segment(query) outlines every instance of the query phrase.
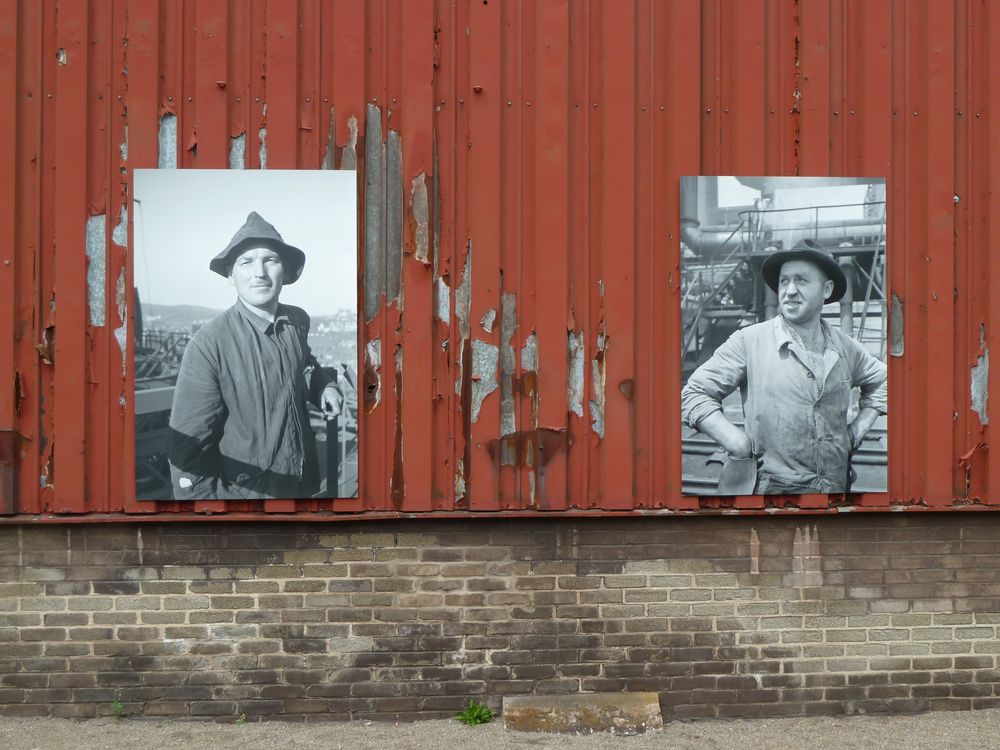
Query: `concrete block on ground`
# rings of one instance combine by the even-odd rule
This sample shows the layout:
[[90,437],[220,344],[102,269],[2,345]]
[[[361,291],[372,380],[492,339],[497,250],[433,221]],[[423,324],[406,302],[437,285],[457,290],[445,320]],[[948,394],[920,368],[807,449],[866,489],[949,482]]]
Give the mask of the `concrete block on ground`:
[[662,729],[663,725],[658,696],[656,692],[622,692],[529,696],[506,696],[503,702],[503,721],[506,729],[529,732],[568,733],[587,734],[597,732],[610,732],[621,735],[641,734],[654,729]]

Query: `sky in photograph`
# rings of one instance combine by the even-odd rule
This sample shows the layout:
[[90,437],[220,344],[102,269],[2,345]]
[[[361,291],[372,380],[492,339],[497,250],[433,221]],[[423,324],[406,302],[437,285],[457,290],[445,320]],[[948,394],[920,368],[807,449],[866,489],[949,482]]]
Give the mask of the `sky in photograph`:
[[356,175],[355,171],[309,170],[135,170],[132,214],[135,255],[134,279],[142,304],[195,305],[225,310],[237,298],[227,279],[209,270],[209,261],[225,247],[253,210],[276,228],[286,243],[302,249],[306,257],[303,274],[294,284],[284,286],[280,302],[303,307],[311,316],[328,315],[342,309],[357,310],[357,253]]

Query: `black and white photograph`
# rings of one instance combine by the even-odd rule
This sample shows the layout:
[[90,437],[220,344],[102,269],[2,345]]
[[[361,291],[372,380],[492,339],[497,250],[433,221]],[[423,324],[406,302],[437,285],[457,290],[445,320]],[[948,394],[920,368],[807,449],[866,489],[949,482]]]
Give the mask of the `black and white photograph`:
[[163,170],[134,170],[133,196],[136,497],[141,500],[356,498],[358,490],[358,259],[356,173],[352,171],[262,170]]
[[878,493],[887,491],[887,387],[888,328],[886,257],[886,184],[884,178],[699,176],[681,178],[682,434],[682,493],[707,496]]

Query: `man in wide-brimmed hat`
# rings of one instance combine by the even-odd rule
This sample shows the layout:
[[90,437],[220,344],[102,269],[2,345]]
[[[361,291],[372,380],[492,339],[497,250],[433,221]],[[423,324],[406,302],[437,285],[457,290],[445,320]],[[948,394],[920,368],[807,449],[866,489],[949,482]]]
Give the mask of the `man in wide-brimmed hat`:
[[[886,413],[886,366],[852,338],[821,320],[822,305],[842,299],[849,281],[829,250],[812,240],[805,240],[787,251],[776,252],[766,258],[760,271],[766,284],[778,294],[779,315],[774,319],[736,330],[692,376],[682,391],[682,418],[690,426],[713,438],[730,456],[720,479],[719,494],[746,494],[839,493],[849,490],[850,457],[879,415]],[[722,411],[722,400],[738,388],[742,395],[745,423],[743,429],[731,422]],[[849,422],[852,388],[860,387],[859,413]]]
[[312,497],[320,488],[318,460],[306,402],[312,401],[329,420],[341,412],[343,397],[335,384],[328,382],[308,346],[309,316],[300,308],[279,304],[282,287],[298,280],[305,265],[305,253],[284,241],[276,228],[253,211],[226,247],[211,260],[208,268],[229,280],[238,298],[228,310],[198,330],[186,346],[175,389],[168,441],[168,456],[175,499],[244,499]]

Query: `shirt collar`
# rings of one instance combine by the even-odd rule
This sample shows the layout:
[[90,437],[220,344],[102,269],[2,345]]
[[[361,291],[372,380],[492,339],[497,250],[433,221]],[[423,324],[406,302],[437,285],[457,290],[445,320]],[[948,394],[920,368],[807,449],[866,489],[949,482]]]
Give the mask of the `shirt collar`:
[[[786,325],[783,317],[779,314],[772,319],[772,323],[774,332],[776,349],[780,351],[784,346],[793,344],[800,344],[799,337],[793,334],[790,328]],[[824,338],[824,348],[829,348],[831,339],[831,332],[827,323],[821,319],[820,323]]]
[[267,334],[272,332],[279,323],[289,324],[291,321],[284,306],[279,303],[276,313],[274,322],[269,321],[251,310],[238,298],[235,307],[239,314],[245,319],[257,330],[261,333]]

